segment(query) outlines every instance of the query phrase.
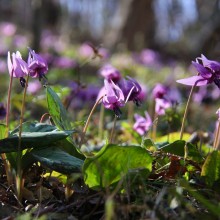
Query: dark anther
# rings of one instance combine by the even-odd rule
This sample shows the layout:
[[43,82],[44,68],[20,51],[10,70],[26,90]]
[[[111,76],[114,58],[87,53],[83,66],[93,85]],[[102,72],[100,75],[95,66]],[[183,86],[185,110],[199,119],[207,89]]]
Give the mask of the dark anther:
[[122,114],[121,110],[118,108],[117,108],[113,109],[113,110],[117,118],[120,118]]
[[142,103],[139,99],[134,99],[134,102],[137,107],[140,107]]
[[23,77],[20,77],[20,83],[23,88],[25,87],[26,81]]
[[218,87],[220,90],[220,79],[215,78],[214,81],[214,82]]

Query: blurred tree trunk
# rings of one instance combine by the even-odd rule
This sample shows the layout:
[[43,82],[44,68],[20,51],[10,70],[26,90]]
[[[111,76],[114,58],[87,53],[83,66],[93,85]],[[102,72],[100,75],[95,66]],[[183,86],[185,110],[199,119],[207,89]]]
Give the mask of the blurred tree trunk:
[[32,31],[33,35],[32,48],[37,51],[41,50],[40,49],[40,44],[42,32],[45,28],[56,32],[58,23],[59,23],[61,16],[61,8],[59,2],[58,2],[54,0],[32,0],[32,10],[33,14],[32,23]]
[[42,1],[40,0],[34,0],[32,3],[32,11],[33,15],[32,24],[32,28],[33,38],[31,47],[36,51],[39,51],[40,47],[40,42],[42,30],[43,20],[42,5]]
[[119,3],[118,9],[113,18],[112,23],[112,27],[108,28],[107,29],[104,39],[104,44],[113,49],[116,44],[123,45],[130,50],[136,50],[145,47],[150,47],[154,45],[155,21],[153,7],[153,0],[137,0],[139,1],[131,0],[121,0]]

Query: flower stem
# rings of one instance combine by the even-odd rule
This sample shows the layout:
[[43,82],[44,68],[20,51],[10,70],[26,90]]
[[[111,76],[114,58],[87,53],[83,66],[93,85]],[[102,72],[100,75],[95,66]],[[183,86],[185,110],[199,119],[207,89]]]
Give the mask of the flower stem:
[[85,125],[83,129],[82,135],[79,147],[80,149],[82,144],[83,144],[85,135],[90,121],[91,119],[91,117],[94,112],[94,111],[100,102],[103,98],[105,96],[103,96],[99,98],[94,105],[88,117]]
[[22,197],[22,193],[21,192],[23,187],[22,174],[22,166],[21,162],[22,156],[21,142],[22,126],[24,114],[25,108],[25,102],[27,89],[28,85],[29,75],[28,73],[27,77],[24,90],[22,102],[20,118],[19,129],[19,140],[18,144],[17,161],[17,176],[16,180],[17,196],[19,201],[21,201]]
[[12,88],[13,76],[13,74],[11,74],[10,79],[8,91],[7,101],[6,120],[6,137],[8,137],[9,127],[9,122],[10,108],[11,92]]
[[180,134],[180,140],[182,140],[183,136],[184,129],[186,118],[188,113],[189,107],[192,97],[193,93],[197,83],[194,83],[196,84],[192,86],[189,96],[187,102],[185,109],[185,110],[182,122]]
[[158,116],[156,112],[155,111],[153,123],[152,134],[152,138],[155,143],[156,140],[156,136],[157,128],[158,120]]
[[218,148],[219,139],[220,133],[220,120],[218,120],[217,131],[216,132],[214,141],[213,146],[214,150],[217,150]]
[[50,117],[50,114],[48,113],[46,113],[42,115],[40,121],[40,123],[44,123],[43,122],[47,115],[48,116]]
[[110,139],[109,137],[109,142],[112,143],[113,141],[113,136],[116,124],[117,118],[117,116],[115,115],[112,128],[111,130]]
[[99,124],[99,129],[98,134],[100,135],[98,135],[101,140],[103,136],[104,119],[104,111],[105,113],[104,105],[101,105],[100,113]]
[[[13,76],[13,72],[10,76],[10,80],[8,90],[7,102],[6,119],[6,125],[5,138],[9,137],[8,136],[9,130],[9,123],[10,107],[11,94],[12,88]],[[12,183],[11,172],[11,168],[9,162],[8,163],[6,155],[7,154],[3,153],[1,155],[2,160],[4,164],[6,174],[8,183],[10,186]]]

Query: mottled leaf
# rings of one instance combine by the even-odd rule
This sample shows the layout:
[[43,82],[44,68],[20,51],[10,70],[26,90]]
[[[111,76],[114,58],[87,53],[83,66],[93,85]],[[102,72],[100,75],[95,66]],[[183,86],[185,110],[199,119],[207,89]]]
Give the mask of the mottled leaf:
[[80,172],[83,164],[83,160],[77,158],[63,151],[57,147],[49,147],[47,148],[37,149],[33,149],[30,153],[43,165],[48,168],[64,174],[70,174],[74,172]]
[[[22,132],[21,139],[21,148],[24,149],[29,148],[40,147],[48,145],[56,141],[67,138],[73,131],[53,131],[51,132]],[[0,140],[0,153],[6,153],[13,152],[17,151],[19,140],[19,134],[17,133],[13,133],[15,134],[11,135],[7,138]]]

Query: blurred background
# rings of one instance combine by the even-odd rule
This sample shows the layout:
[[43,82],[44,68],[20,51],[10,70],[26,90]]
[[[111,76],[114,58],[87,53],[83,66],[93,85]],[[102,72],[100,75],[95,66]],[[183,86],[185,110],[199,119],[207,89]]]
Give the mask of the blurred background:
[[[0,20],[1,24],[0,31],[2,41],[2,35],[11,35],[16,34],[14,39],[16,46],[27,44],[37,51],[47,50],[50,45],[51,49],[60,50],[67,44],[74,44],[89,41],[96,45],[102,45],[112,51],[127,51],[125,50],[139,51],[144,48],[148,48],[156,50],[165,56],[169,56],[188,61],[203,53],[212,58],[220,59],[220,0],[214,0],[210,1],[204,0],[130,0],[45,0],[0,0]],[[4,43],[1,41],[0,52],[4,52]]]
[[[85,120],[89,110],[93,105],[103,84],[103,77],[100,73],[102,68],[108,63],[118,69],[123,76],[129,75],[142,83],[142,89],[144,93],[142,107],[137,110],[142,113],[147,109],[153,116],[152,92],[158,83],[162,83],[167,88],[170,95],[178,105],[177,110],[182,114],[189,92],[190,88],[176,83],[176,80],[196,74],[196,70],[191,66],[191,62],[203,53],[208,59],[220,61],[220,0],[209,1],[205,0],[0,0],[0,92],[2,105],[6,106],[8,84],[9,80],[7,65],[7,52],[19,50],[26,61],[28,53],[27,47],[30,47],[40,54],[47,60],[49,67],[48,80],[59,95],[73,118]],[[215,112],[219,106],[219,89],[214,85],[197,88],[193,98],[193,103],[189,117],[191,124],[187,131],[192,132],[195,128],[214,131],[216,116]],[[29,81],[28,88],[27,109],[25,117],[29,119],[39,119],[47,110],[45,99],[45,93],[39,80]],[[13,118],[18,120],[22,96],[22,88],[18,80],[14,80],[13,85],[12,102]],[[174,122],[174,126],[171,130],[178,130],[180,123]],[[93,56],[98,51],[101,56]],[[110,111],[110,121],[112,115]]]

